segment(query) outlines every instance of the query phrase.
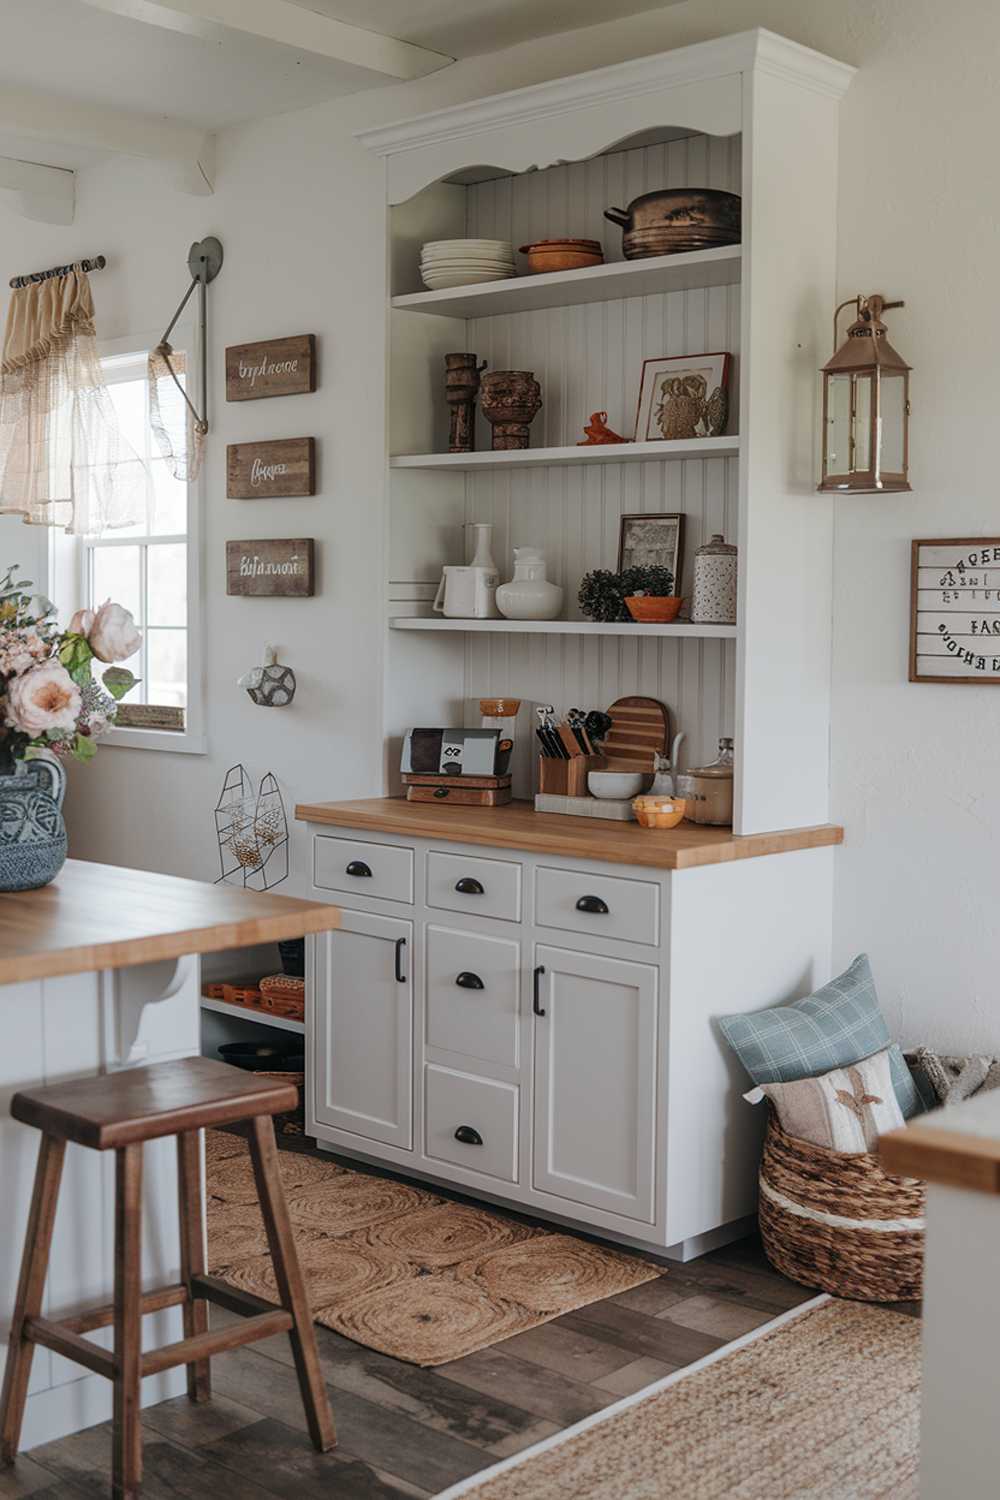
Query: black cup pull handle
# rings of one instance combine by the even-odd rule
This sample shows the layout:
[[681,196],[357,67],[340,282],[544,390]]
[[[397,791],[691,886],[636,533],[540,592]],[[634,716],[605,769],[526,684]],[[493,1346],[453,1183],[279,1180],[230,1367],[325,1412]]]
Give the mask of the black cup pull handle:
[[484,981],[476,974],[468,971],[462,971],[457,975],[455,983],[459,987],[470,990],[481,991],[485,989]]
[[471,877],[463,877],[455,884],[455,892],[465,895],[481,895],[485,893],[483,885],[476,879]]
[[404,936],[396,940],[395,947],[395,978],[398,983],[406,983],[406,976],[403,972],[402,967],[402,956],[407,944],[407,940]]
[[475,1128],[468,1125],[461,1125],[454,1131],[454,1138],[462,1144],[480,1146],[484,1144],[482,1136]]
[[544,1017],[546,1013],[540,1002],[541,996],[541,981],[546,972],[545,965],[539,965],[534,969],[533,978],[533,1009],[535,1016]]
[[346,867],[345,873],[350,876],[358,878],[366,877],[370,878],[372,874],[371,868],[367,864],[362,861],[356,860],[352,860]]
[[603,899],[594,895],[583,895],[576,901],[576,909],[581,912],[589,914],[599,914],[604,915],[609,914],[609,907]]

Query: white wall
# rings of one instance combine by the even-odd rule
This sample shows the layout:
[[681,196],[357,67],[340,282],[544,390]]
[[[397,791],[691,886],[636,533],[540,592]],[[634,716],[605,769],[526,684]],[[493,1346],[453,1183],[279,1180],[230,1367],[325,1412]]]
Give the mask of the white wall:
[[[188,240],[215,231],[226,241],[227,268],[213,290],[215,379],[227,341],[314,330],[322,344],[322,381],[315,397],[216,410],[207,486],[210,757],[157,759],[154,776],[139,752],[109,751],[76,782],[71,822],[75,848],[92,856],[198,874],[212,871],[211,807],[222,772],[235,759],[278,770],[289,798],[358,796],[378,789],[382,451],[382,222],[380,168],[350,141],[349,129],[761,24],[861,67],[842,109],[839,268],[841,296],[877,289],[909,303],[892,321],[893,339],[914,364],[913,495],[838,501],[836,526],[834,812],[848,831],[838,862],[836,945],[838,960],[869,949],[891,1021],[905,1041],[1000,1049],[990,990],[1000,963],[1000,925],[993,912],[995,836],[1000,826],[994,727],[1000,700],[989,687],[910,686],[906,681],[908,545],[911,536],[998,533],[992,452],[998,313],[992,286],[998,238],[992,153],[1000,122],[993,72],[1000,45],[1000,9],[987,0],[752,0],[691,1],[464,63],[426,79],[223,134],[216,198],[196,201],[166,192],[148,168],[118,163],[83,175],[77,225],[65,231],[0,218],[3,275],[102,249],[114,257],[114,269],[93,278],[104,334],[154,327],[173,306]],[[241,534],[314,534],[320,541],[321,587],[317,600],[270,606],[224,598],[222,541]],[[224,444],[232,438],[307,432],[322,440],[323,490],[315,500],[244,503],[224,499]],[[276,637],[302,676],[296,708],[270,716],[248,704],[232,685],[264,637]],[[10,551],[10,529],[0,523],[0,562]]]

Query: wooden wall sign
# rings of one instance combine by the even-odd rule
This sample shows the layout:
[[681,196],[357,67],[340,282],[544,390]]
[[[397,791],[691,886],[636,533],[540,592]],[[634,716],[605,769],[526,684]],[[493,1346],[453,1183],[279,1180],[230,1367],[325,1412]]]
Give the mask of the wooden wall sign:
[[313,392],[316,388],[315,336],[303,335],[227,347],[226,352],[226,396],[228,401],[248,400]]
[[1000,683],[1000,538],[920,539],[912,541],[911,590],[910,681],[946,683]]
[[312,437],[258,442],[227,445],[227,497],[243,499],[310,496],[315,493],[315,443]]
[[278,540],[227,541],[227,595],[249,597],[311,597],[314,592],[314,539],[283,539]]

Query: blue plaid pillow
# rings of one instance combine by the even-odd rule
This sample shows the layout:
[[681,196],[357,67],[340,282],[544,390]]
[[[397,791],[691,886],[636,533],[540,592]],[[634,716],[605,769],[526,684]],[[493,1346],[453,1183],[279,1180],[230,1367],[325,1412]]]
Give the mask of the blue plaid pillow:
[[845,972],[805,999],[757,1012],[720,1017],[719,1026],[755,1084],[792,1081],[818,1076],[889,1048],[892,1081],[904,1119],[920,1113],[924,1106],[898,1044],[892,1044],[885,1018],[880,1009],[868,956],[860,954]]

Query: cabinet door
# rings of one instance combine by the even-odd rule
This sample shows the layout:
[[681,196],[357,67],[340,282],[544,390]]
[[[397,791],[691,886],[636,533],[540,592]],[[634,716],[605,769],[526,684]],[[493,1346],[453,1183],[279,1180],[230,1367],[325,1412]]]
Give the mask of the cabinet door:
[[345,910],[338,930],[317,941],[316,988],[311,1048],[314,1110],[317,1123],[405,1149],[412,1149],[413,956],[412,922]]
[[535,986],[533,1187],[578,1203],[648,1222],[654,1222],[654,1158],[657,1080],[657,970],[651,966],[537,945]]

